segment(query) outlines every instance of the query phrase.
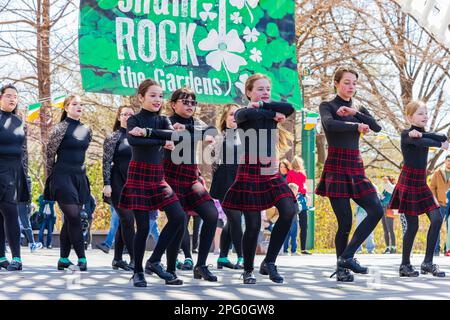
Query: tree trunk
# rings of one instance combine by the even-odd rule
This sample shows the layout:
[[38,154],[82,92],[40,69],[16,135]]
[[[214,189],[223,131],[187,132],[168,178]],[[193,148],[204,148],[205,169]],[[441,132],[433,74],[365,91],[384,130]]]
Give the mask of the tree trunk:
[[[37,3],[36,25],[37,29],[37,66],[38,84],[39,100],[45,100],[40,110],[40,133],[43,157],[44,163],[46,163],[46,152],[48,140],[48,132],[52,121],[50,113],[51,80],[50,77],[50,0],[38,0]],[[44,168],[45,178],[47,178],[47,173]]]

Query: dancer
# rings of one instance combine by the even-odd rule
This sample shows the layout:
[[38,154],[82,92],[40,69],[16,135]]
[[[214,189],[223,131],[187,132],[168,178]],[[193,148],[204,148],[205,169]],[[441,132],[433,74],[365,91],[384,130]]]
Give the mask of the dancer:
[[433,256],[434,250],[443,219],[440,213],[440,207],[427,184],[427,160],[429,147],[437,147],[447,150],[449,146],[447,138],[444,134],[425,132],[424,128],[428,123],[427,106],[423,101],[412,101],[405,106],[405,113],[408,121],[412,126],[408,129],[401,132],[401,146],[404,162],[398,182],[393,191],[389,206],[390,209],[397,209],[404,214],[407,221],[407,229],[403,239],[402,261],[399,271],[400,277],[416,277],[420,275],[410,263],[410,257],[419,222],[419,215],[426,213],[430,221],[430,225],[427,236],[426,254],[421,267],[421,274],[431,273],[435,277],[445,277],[445,273],[439,270],[438,264],[433,264]]
[[[222,203],[226,192],[235,180],[238,166],[238,146],[240,143],[239,137],[236,132],[237,125],[234,116],[235,112],[239,109],[239,105],[229,104],[224,107],[222,115],[219,120],[218,127],[221,134],[221,139],[217,142],[222,141],[217,157],[217,161],[213,163],[212,168],[213,174],[210,191],[210,195]],[[241,218],[242,219],[242,211],[238,210],[222,208],[228,220],[227,221],[222,231],[220,239],[220,254],[217,263],[217,268],[221,269],[225,267],[232,269],[243,269],[242,238],[243,236]],[[228,258],[228,253],[232,242],[238,257],[236,264],[231,263]]]
[[218,216],[218,212],[211,197],[205,188],[199,180],[199,171],[195,154],[197,143],[205,137],[205,141],[210,142],[214,142],[213,137],[218,133],[214,127],[208,126],[200,120],[193,118],[195,107],[197,106],[196,95],[191,89],[185,87],[177,90],[172,94],[170,101],[170,107],[174,110],[174,115],[169,118],[175,130],[180,133],[181,141],[175,144],[183,143],[180,153],[175,153],[168,149],[165,154],[164,169],[165,176],[169,184],[175,191],[185,211],[194,211],[200,216],[203,221],[200,235],[200,239],[197,262],[193,269],[194,279],[202,279],[213,282],[217,281],[217,277],[210,272],[206,264],[207,257],[214,237]]
[[[292,220],[296,212],[296,199],[286,183],[282,179],[279,173],[278,158],[277,153],[287,150],[287,136],[285,130],[277,127],[279,122],[284,122],[287,117],[294,113],[294,108],[289,103],[279,103],[271,102],[271,83],[269,78],[262,74],[254,74],[247,79],[245,86],[246,97],[250,100],[248,107],[237,110],[235,114],[240,140],[244,147],[244,154],[239,164],[236,178],[226,194],[222,204],[223,209],[243,210],[246,226],[243,238],[243,245],[244,267],[243,280],[244,284],[256,284],[256,279],[253,274],[255,254],[259,232],[261,228],[261,211],[276,206],[279,212],[279,217],[272,231],[266,256],[260,267],[259,274],[268,275],[273,282],[282,283],[284,279],[278,272],[275,263],[278,254],[290,229]],[[276,138],[278,132],[279,140],[276,149]]]
[[[134,216],[131,210],[120,209],[118,206],[122,189],[126,181],[129,164],[131,157],[131,149],[126,136],[127,123],[129,118],[134,115],[134,110],[129,106],[120,106],[116,115],[116,120],[113,127],[113,133],[106,138],[104,142],[103,165],[103,174],[104,186],[103,193],[106,198],[110,198],[112,209],[116,211],[119,217],[119,224],[116,233],[115,238],[114,257],[112,263],[112,267],[116,270],[120,268],[127,271],[133,270],[134,266],[134,259],[133,244],[135,232],[134,225]],[[130,256],[130,265],[122,259],[124,243]]]
[[[316,189],[316,194],[328,197],[338,222],[338,228],[335,241],[337,260],[337,267],[336,271],[337,281],[350,282],[355,279],[348,269],[356,273],[368,274],[368,268],[360,265],[354,256],[358,248],[372,231],[383,216],[383,211],[375,188],[366,176],[363,163],[359,149],[359,143],[360,135],[373,131],[378,132],[382,129],[364,107],[358,110],[354,107],[352,98],[355,93],[358,73],[350,68],[339,68],[334,75],[334,84],[337,95],[332,101],[322,102],[319,108],[323,128],[328,144],[328,154],[319,184]],[[367,212],[367,216],[356,229],[350,243],[347,242],[352,225],[352,211],[349,200],[352,199]]]
[[[22,120],[16,114],[18,102],[18,90],[12,85],[5,85],[0,90],[0,269],[4,268],[9,271],[15,271],[22,270],[22,264],[20,248],[20,230],[19,221],[18,202],[26,202],[30,201],[30,191],[27,184],[26,178],[27,164],[26,131]],[[5,255],[6,248],[5,237],[5,232],[12,255],[12,260],[10,264]]]
[[[149,228],[149,219],[151,210],[160,209],[164,211],[168,220],[161,233],[157,244],[151,256],[146,263],[145,270],[147,274],[155,273],[169,285],[180,285],[184,282],[176,276],[175,269],[176,260],[186,224],[186,216],[174,192],[164,179],[164,172],[161,164],[163,148],[171,149],[175,146],[172,140],[173,129],[167,117],[160,115],[163,99],[163,91],[159,84],[152,79],[146,79],[140,85],[137,91],[137,96],[142,108],[140,112],[128,119],[127,128],[127,138],[132,150],[132,157],[129,166],[127,179],[120,197],[119,208],[133,211],[135,217],[137,228],[134,240],[134,256],[135,262],[133,278],[133,285],[137,287],[147,287],[142,265]],[[164,269],[160,261],[167,248],[167,262],[169,272]]]
[[64,101],[64,109],[60,123],[53,127],[49,135],[49,143],[47,147],[47,179],[44,192],[44,199],[57,202],[63,214],[63,224],[60,235],[60,258],[57,265],[58,271],[68,268],[73,264],[69,259],[71,248],[73,246],[78,258],[77,265],[81,271],[87,271],[87,265],[81,221],[81,214],[82,206],[90,200],[90,186],[86,174],[85,159],[86,151],[92,139],[92,130],[80,122],[83,108],[80,97],[76,95],[69,95]]

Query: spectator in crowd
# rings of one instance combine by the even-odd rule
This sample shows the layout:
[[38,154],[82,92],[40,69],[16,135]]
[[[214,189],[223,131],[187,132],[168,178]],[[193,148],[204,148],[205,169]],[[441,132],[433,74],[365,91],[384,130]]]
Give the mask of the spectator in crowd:
[[[442,224],[447,225],[448,217],[446,213],[448,204],[446,194],[450,187],[450,154],[446,156],[445,162],[443,167],[436,170],[433,174],[431,178],[430,188],[434,196],[437,200],[440,206],[440,212],[443,219],[447,222]],[[439,256],[440,248],[440,232],[439,234],[434,253],[435,256]],[[444,253],[446,253],[450,248],[446,246],[444,248]],[[448,228],[447,231],[448,234]]]

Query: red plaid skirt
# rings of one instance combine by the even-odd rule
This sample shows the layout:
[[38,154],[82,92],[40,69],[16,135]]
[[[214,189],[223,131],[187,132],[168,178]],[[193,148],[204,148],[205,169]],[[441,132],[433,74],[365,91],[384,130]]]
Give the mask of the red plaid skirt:
[[439,206],[426,182],[426,169],[418,169],[409,167],[404,165],[400,174],[398,182],[395,187],[389,205],[389,209],[398,209],[399,213],[403,213],[408,215],[417,216],[431,211],[440,207]]
[[131,161],[129,165],[127,179],[122,191],[120,199],[119,208],[131,210],[150,211],[150,210],[161,209],[173,202],[178,201],[177,197],[172,189],[165,180],[163,166],[160,164],[150,164],[142,162]]
[[185,211],[195,211],[196,207],[208,201],[213,201],[205,187],[199,180],[199,172],[197,164],[175,164],[168,160],[164,160],[164,172],[166,180],[175,192],[182,206]]
[[221,205],[224,208],[246,211],[258,211],[265,210],[272,207],[278,203],[281,199],[290,197],[296,203],[295,197],[286,183],[282,180],[277,167],[274,173],[271,166],[259,163],[255,164],[239,164],[237,171],[236,179],[227,192]]
[[338,148],[329,146],[328,151],[328,155],[324,167],[320,181],[316,188],[315,193],[319,195],[331,198],[360,198],[372,193],[377,193],[375,188],[365,174],[364,165],[359,150],[357,149]]

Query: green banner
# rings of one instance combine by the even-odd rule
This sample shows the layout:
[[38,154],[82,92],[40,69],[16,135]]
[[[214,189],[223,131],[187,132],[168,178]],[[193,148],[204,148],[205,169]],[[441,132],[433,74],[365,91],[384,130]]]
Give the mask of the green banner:
[[200,102],[211,103],[241,103],[245,101],[244,84],[249,75],[259,72],[268,75],[272,81],[272,100],[287,101],[299,108],[303,105],[298,82],[294,14],[295,5],[293,0],[106,0],[80,0],[79,56],[84,91],[129,95],[133,95],[140,82],[148,76],[158,81],[166,94],[186,85],[194,89]]

